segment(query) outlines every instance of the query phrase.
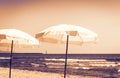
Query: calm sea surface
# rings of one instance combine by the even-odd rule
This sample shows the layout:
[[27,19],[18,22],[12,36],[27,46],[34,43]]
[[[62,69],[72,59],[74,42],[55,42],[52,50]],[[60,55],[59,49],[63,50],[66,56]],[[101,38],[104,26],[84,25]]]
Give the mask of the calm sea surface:
[[[68,58],[77,59],[120,59],[120,54],[68,54]],[[65,56],[65,54],[48,54],[34,53],[13,53],[13,57],[29,57],[27,56],[32,57],[39,57],[52,58],[64,58]],[[10,53],[0,53],[0,57],[9,57],[10,55]]]

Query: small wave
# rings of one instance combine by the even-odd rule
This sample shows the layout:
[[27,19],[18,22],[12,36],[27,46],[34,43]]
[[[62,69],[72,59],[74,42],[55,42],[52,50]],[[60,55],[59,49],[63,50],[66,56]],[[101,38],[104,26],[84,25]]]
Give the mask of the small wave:
[[10,59],[10,57],[0,57],[0,59]]
[[[68,59],[68,61],[76,61],[74,62],[79,61],[107,61],[104,59]],[[46,59],[44,60],[53,61],[65,61],[65,59],[56,59],[52,58],[54,59]]]

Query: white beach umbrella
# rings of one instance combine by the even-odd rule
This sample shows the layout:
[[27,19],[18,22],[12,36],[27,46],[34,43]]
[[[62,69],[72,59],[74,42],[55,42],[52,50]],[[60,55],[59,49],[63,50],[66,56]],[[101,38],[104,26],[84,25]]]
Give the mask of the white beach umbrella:
[[84,43],[92,42],[96,42],[97,38],[97,34],[89,30],[79,26],[70,25],[64,24],[60,24],[62,25],[54,26],[50,27],[36,34],[36,38],[40,40],[40,41],[54,43],[66,43],[67,35],[69,35],[69,44],[73,44],[80,45]]
[[67,60],[68,48],[68,44],[82,45],[84,43],[96,42],[97,38],[98,38],[96,33],[92,32],[92,31],[79,26],[69,25],[65,24],[61,24],[59,25],[50,27],[42,31],[37,33],[36,36],[37,39],[44,42],[55,43],[62,43],[60,44],[65,43],[66,45],[66,52],[65,63],[64,78],[66,78],[66,72]]
[[39,41],[35,39],[35,38],[28,34],[22,31],[15,29],[0,29],[0,46],[6,46],[4,47],[9,46],[7,47],[11,46],[11,42],[13,39],[14,43],[14,46],[19,47],[25,47],[29,46],[34,47],[34,45],[39,45]]
[[0,29],[0,47],[11,47],[10,62],[10,67],[9,78],[11,78],[11,69],[12,57],[13,47],[26,47],[24,48],[29,47],[33,47],[37,45],[39,45],[39,41],[30,35],[22,31],[15,29]]

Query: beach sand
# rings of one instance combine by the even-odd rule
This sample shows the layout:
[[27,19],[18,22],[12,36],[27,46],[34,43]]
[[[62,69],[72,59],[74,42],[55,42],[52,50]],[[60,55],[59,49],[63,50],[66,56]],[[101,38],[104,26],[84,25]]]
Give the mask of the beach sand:
[[[12,76],[11,78],[63,78],[63,74],[56,73],[46,72],[30,71],[26,70],[12,69],[12,74],[11,72]],[[9,68],[6,68],[0,67],[0,78],[9,78]],[[67,75],[67,77],[65,78],[99,78],[97,77],[87,76],[73,75]]]

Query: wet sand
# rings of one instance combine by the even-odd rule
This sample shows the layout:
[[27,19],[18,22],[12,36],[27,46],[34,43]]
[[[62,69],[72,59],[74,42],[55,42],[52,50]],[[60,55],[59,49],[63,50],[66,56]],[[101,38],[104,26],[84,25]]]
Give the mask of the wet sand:
[[[12,69],[12,77],[10,78],[63,78],[63,74],[54,73],[48,72],[42,72],[34,71],[22,70],[16,69]],[[0,78],[9,78],[9,68],[6,68],[0,67]],[[67,75],[67,77],[65,78],[100,78],[98,77],[86,76],[74,75]]]

